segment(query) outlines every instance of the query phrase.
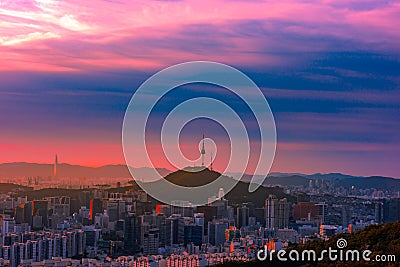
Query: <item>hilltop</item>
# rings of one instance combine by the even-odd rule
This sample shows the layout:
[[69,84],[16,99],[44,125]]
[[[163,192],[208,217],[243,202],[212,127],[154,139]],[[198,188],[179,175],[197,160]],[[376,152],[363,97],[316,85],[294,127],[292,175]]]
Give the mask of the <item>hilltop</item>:
[[[255,192],[251,193],[248,192],[249,183],[239,181],[237,184],[225,197],[230,203],[234,205],[238,205],[245,202],[252,202],[258,207],[262,207],[266,198],[267,198],[269,194],[273,194],[280,198],[286,198],[293,203],[296,200],[292,196],[285,194],[282,188],[278,187],[266,187],[260,186]],[[218,178],[222,180],[227,179],[231,181],[234,178],[226,176],[214,171],[205,168],[201,170],[196,172],[188,171],[184,169],[169,174],[164,178],[174,184],[182,186],[190,187],[194,187],[204,185],[212,182]],[[217,187],[215,194],[218,190]]]

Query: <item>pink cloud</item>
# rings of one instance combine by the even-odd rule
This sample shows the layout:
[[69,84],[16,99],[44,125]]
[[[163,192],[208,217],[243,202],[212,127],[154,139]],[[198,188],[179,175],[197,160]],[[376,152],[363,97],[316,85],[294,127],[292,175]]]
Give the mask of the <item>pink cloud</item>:
[[[396,3],[378,6],[368,10],[348,9],[345,4],[337,5],[328,1],[311,2],[294,0],[257,2],[195,1],[164,2],[160,1],[83,1],[63,1],[38,0],[19,2],[8,1],[0,7],[1,28],[0,48],[10,63],[0,69],[1,70],[30,69],[70,71],[98,68],[145,68],[155,69],[159,67],[186,60],[208,59],[233,64],[255,65],[270,64],[290,64],[285,58],[274,52],[276,48],[293,51],[320,50],[327,49],[326,44],[319,42],[314,44],[312,48],[307,45],[279,42],[262,34],[249,38],[234,31],[234,27],[244,21],[259,21],[261,26],[268,32],[283,31],[287,34],[307,36],[319,36],[324,35],[355,40],[366,43],[381,42],[380,46],[391,45],[398,45],[399,33],[395,26],[400,10],[400,6]],[[163,48],[163,43],[175,38],[176,43],[203,39],[207,36],[191,36],[181,32],[189,25],[212,25],[203,35],[212,35],[214,27],[217,33],[209,42],[215,41],[217,47],[204,51],[191,50],[190,46],[182,50],[170,46]],[[113,44],[122,44],[130,51],[114,49]],[[155,42],[144,44],[141,41],[151,39]]]

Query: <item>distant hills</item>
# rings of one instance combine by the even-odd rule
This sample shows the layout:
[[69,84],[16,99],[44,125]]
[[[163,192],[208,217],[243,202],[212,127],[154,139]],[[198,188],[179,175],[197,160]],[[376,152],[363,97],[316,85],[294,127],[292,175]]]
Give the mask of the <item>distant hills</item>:
[[[90,179],[103,178],[131,178],[127,165],[107,165],[99,167],[91,167],[76,165],[72,165],[64,163],[60,163],[57,167],[57,172],[59,177],[68,178],[86,178]],[[16,163],[6,163],[0,164],[0,179],[9,179],[29,177],[49,177],[53,176],[53,172],[54,164],[46,164],[30,163],[18,162]],[[153,177],[154,173],[151,168],[135,168],[135,172],[142,177],[149,177],[148,180],[157,179],[159,177]],[[164,176],[172,172],[166,169],[160,168],[156,170],[163,176]]]
[[[400,179],[390,178],[392,177],[374,176],[368,177],[354,176],[338,173],[319,174],[319,173],[310,175],[298,173],[281,173],[275,172],[269,174],[267,179],[263,183],[264,186],[274,186],[278,185],[285,186],[307,186],[310,180],[320,179],[329,181],[333,180],[337,186],[349,187],[353,186],[364,189],[371,188],[380,188],[384,190],[396,190],[400,191]],[[132,178],[126,165],[107,165],[100,167],[91,167],[62,163],[58,165],[58,176],[68,178],[85,178],[89,179],[104,178]],[[53,164],[43,164],[18,162],[16,163],[6,163],[0,164],[0,179],[5,180],[11,180],[16,178],[37,177],[51,177],[53,174]],[[150,168],[135,168],[135,173],[141,177],[146,177],[147,181],[155,180],[159,177],[154,175],[154,171]],[[172,173],[172,171],[160,167],[157,171],[162,177]],[[200,179],[194,179],[192,186],[197,186],[208,183],[204,178]],[[225,175],[237,179],[242,175],[238,173],[226,173]],[[245,174],[242,178],[242,182],[249,182],[252,176]],[[178,177],[174,175],[168,178],[173,179],[175,183],[179,184]],[[184,179],[184,176],[179,176],[179,179]]]
[[[371,188],[379,188],[383,190],[389,190],[400,191],[400,179],[392,178],[393,177],[375,176],[366,177],[358,176],[354,176],[338,173],[320,174],[320,173],[308,175],[304,174],[276,173],[270,173],[263,183],[264,186],[272,186],[276,185],[287,186],[307,186],[310,180],[325,180],[329,182],[333,180],[336,186],[341,186],[347,188],[354,186],[356,188],[366,189]],[[242,181],[249,182],[253,176],[245,174],[242,178]],[[239,179],[241,175],[238,173],[230,173],[227,175],[234,177],[235,179]],[[255,175],[259,178],[263,176]]]

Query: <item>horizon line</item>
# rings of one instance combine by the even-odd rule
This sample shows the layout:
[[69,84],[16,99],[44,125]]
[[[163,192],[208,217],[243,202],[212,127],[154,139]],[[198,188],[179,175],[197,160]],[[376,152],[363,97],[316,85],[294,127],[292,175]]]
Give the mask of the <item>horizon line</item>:
[[[304,175],[308,176],[317,175],[324,175],[337,174],[350,176],[355,177],[369,178],[372,177],[382,177],[387,178],[400,179],[400,177],[389,176],[381,175],[367,175],[369,176],[355,174],[343,173],[339,171],[323,172],[315,172],[311,173],[297,172],[299,171],[294,172],[276,171],[272,171],[267,174],[268,176],[274,173],[282,174],[295,175]],[[103,165],[94,166],[78,164],[74,164],[65,162],[58,162],[58,166],[63,164],[66,165],[84,167],[96,169],[108,166],[125,166],[130,167],[136,169],[146,168],[151,169],[162,169],[170,171],[171,173],[180,170],[184,169],[178,169],[174,171],[164,167],[154,167],[144,166],[138,167],[128,166],[127,164],[119,163],[101,164]],[[54,162],[52,163],[29,162],[25,161],[16,161],[12,162],[0,162],[0,165],[9,164],[30,164],[45,165],[49,165],[54,166]],[[225,175],[232,174],[253,175],[262,176],[266,174],[255,174],[235,172],[220,172],[217,170],[213,170]],[[191,165],[187,167],[192,167]],[[209,169],[209,167],[206,168]]]

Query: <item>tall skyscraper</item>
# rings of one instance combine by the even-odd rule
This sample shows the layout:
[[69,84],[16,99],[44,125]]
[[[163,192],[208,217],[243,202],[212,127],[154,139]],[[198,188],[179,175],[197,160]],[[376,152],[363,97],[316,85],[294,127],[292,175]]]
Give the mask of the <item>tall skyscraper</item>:
[[290,203],[288,202],[286,198],[282,198],[284,199],[280,199],[278,203],[278,223],[277,227],[280,229],[284,228],[288,228],[289,224],[290,207]]
[[57,178],[57,174],[58,160],[58,156],[56,153],[55,158],[55,159],[53,171],[53,177],[56,178]]
[[286,200],[288,199],[285,198],[278,200],[275,195],[269,195],[265,202],[265,211],[266,227],[271,229],[276,228],[280,229],[285,228],[287,228],[289,225],[290,203]]
[[236,221],[236,227],[240,229],[240,228],[244,226],[248,226],[249,224],[249,208],[244,204],[242,204],[242,206],[237,208]]
[[169,232],[166,234],[170,236],[170,244],[183,244],[184,242],[184,217],[174,214],[172,216],[167,219],[167,224],[169,228]]
[[382,202],[379,202],[375,203],[375,223],[376,223],[380,224],[383,223],[383,204]]
[[229,223],[223,220],[212,220],[214,221],[208,223],[208,233],[209,243],[215,246],[223,245],[226,239],[225,234],[225,230],[229,228]]
[[327,209],[328,205],[326,203],[322,202],[321,203],[317,203],[316,205],[318,208],[318,212],[319,210],[318,214],[319,222],[320,224],[324,224],[325,222],[325,217],[327,213]]
[[93,221],[96,215],[96,214],[104,212],[103,211],[102,200],[98,198],[95,198],[90,200],[90,210],[89,219]]
[[137,219],[134,213],[128,213],[124,221],[124,250],[130,253],[136,253],[137,237],[138,228]]
[[278,200],[275,195],[269,195],[269,196],[265,201],[265,208],[266,224],[266,228],[272,229],[273,228],[277,227],[278,213]]
[[184,244],[185,246],[192,243],[196,246],[201,246],[203,238],[203,228],[201,225],[197,225],[193,223],[184,226]]
[[5,218],[2,221],[2,223],[1,234],[4,239],[5,234],[14,232],[15,220],[10,218]]
[[393,198],[391,199],[385,199],[383,203],[383,221],[384,223],[389,222],[396,222],[400,221],[400,198]]

